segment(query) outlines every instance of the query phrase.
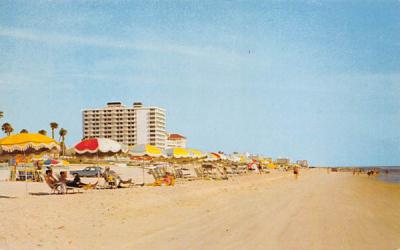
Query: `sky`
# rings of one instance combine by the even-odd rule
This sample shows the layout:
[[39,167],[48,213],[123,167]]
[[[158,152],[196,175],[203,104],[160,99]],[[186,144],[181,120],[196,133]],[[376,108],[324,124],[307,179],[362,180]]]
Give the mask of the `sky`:
[[164,107],[167,111],[167,131],[187,136],[188,146],[206,151],[247,152],[275,157],[289,157],[293,159],[308,159],[312,165],[400,165],[400,1],[178,1],[5,1],[0,1],[0,110],[5,111],[0,123],[9,122],[17,132],[24,128],[31,132],[46,129],[50,132],[49,123],[55,121],[68,131],[67,144],[72,146],[82,138],[81,110],[87,108],[101,108],[111,101],[120,101],[129,106],[140,100],[144,105]]

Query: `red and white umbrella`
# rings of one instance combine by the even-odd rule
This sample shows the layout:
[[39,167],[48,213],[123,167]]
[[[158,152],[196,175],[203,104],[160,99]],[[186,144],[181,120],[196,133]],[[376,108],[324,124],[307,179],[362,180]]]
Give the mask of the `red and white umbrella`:
[[93,139],[89,139],[82,141],[74,146],[74,149],[77,154],[87,154],[106,153],[104,154],[113,153],[127,152],[127,147],[113,140],[105,138],[91,138]]

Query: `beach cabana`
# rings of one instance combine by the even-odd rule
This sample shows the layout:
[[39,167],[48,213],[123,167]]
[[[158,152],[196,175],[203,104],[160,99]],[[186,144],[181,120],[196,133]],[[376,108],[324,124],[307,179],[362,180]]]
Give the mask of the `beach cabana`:
[[[2,151],[2,156],[5,156],[9,158],[22,159],[16,161],[18,165],[18,161],[27,163],[29,160],[27,156],[41,153],[47,151],[52,151],[57,154],[60,150],[59,142],[58,144],[54,139],[40,134],[28,133],[19,133],[21,134],[11,135],[4,138],[0,139],[0,147]],[[11,171],[11,180],[16,181],[16,167],[15,165]],[[25,176],[25,180],[27,183],[28,175],[28,170],[26,167],[24,171]],[[35,170],[31,170],[32,179],[36,173]],[[26,185],[26,192],[28,191],[27,184]]]
[[59,151],[60,147],[58,142],[51,138],[40,134],[26,133],[17,134],[8,136],[4,138],[0,139],[0,144],[2,155],[9,154],[38,154],[44,151],[55,150]]

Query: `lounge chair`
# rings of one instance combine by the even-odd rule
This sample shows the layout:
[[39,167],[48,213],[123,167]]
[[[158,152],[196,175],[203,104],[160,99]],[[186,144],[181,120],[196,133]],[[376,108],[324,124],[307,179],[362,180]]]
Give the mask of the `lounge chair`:
[[126,185],[128,185],[128,187],[134,186],[134,184],[131,178],[126,181],[123,181],[118,175],[114,174],[109,174],[107,175],[103,175],[103,177],[105,181],[105,187],[112,188],[117,188],[122,187],[121,184]]
[[45,182],[49,187],[51,190],[51,194],[68,194],[68,191],[72,191],[72,193],[76,193],[74,192],[80,193],[80,189],[75,187],[69,187],[64,184],[60,183],[57,183],[53,185],[48,184],[50,183]]
[[152,174],[154,179],[155,179],[154,183],[148,185],[151,186],[160,186],[164,184],[168,185],[169,186],[174,186],[175,184],[175,177],[176,176],[172,175],[173,176],[169,184],[167,184],[165,180],[166,174],[166,172],[163,173],[163,170],[165,171],[165,169],[162,169],[162,171],[160,167],[160,169],[155,168],[157,169],[152,169],[150,170],[150,174]]

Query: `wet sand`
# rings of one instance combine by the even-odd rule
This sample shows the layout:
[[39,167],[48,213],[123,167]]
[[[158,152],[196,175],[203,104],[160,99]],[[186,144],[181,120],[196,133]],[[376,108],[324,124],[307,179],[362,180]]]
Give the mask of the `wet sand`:
[[[174,187],[136,187],[128,189],[108,190],[89,190],[82,194],[60,195],[45,195],[47,190],[45,184],[33,183],[29,186],[30,191],[41,195],[16,195],[18,198],[0,198],[0,249],[197,249],[396,249],[400,248],[400,185],[383,183],[365,176],[354,176],[350,173],[327,173],[322,170],[301,171],[300,177],[296,182],[290,173],[277,173],[266,175],[254,175],[235,177],[227,181],[196,181],[179,184]],[[14,190],[24,188],[23,183],[0,182],[0,195],[9,195]]]

